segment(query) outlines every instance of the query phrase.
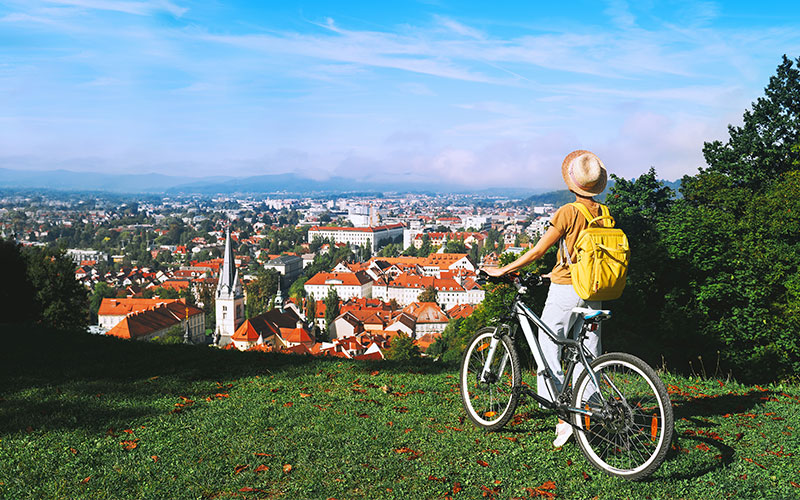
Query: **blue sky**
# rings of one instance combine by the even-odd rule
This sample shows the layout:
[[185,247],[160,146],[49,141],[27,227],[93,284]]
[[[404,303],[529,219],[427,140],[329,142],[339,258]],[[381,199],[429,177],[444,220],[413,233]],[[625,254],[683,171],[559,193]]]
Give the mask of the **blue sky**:
[[420,181],[485,186],[561,187],[560,161],[570,150],[582,148],[597,152],[612,173],[631,178],[654,166],[661,178],[674,179],[702,167],[702,142],[727,137],[727,124],[740,124],[742,113],[762,92],[783,56],[800,57],[800,9],[795,2],[569,2],[473,2],[440,0],[381,2],[118,0],[0,0],[0,167],[115,172],[158,172],[189,177],[294,172],[320,179],[333,175],[391,181]]

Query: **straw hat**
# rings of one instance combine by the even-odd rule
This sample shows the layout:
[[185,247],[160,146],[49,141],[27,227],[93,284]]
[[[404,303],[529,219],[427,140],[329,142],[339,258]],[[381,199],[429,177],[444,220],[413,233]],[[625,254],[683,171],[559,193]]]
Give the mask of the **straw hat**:
[[605,188],[607,181],[607,172],[605,167],[601,160],[594,154],[585,150],[576,150],[567,155],[562,164],[562,175],[565,182],[569,189],[578,194],[591,197],[600,194]]

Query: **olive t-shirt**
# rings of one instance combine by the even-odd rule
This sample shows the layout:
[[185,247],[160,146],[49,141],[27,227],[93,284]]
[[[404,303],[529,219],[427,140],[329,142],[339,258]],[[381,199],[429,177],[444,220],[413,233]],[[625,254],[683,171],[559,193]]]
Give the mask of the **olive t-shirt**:
[[[572,262],[575,263],[575,256],[574,247],[580,232],[588,226],[588,222],[578,209],[571,204],[567,204],[559,208],[553,216],[550,222],[551,226],[559,230],[569,252]],[[558,240],[558,247],[557,262],[550,274],[551,283],[562,284],[571,284],[572,282],[567,260],[563,255],[563,249],[562,240]],[[596,204],[588,210],[594,217],[599,216],[600,210],[600,204]]]

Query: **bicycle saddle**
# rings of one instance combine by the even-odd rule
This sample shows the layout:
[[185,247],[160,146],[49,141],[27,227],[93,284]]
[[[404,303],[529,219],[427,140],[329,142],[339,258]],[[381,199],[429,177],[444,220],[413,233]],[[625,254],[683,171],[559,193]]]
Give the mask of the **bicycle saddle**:
[[574,313],[583,315],[584,319],[588,321],[600,321],[611,318],[611,310],[596,310],[588,308],[582,307],[576,307],[572,309],[573,314]]

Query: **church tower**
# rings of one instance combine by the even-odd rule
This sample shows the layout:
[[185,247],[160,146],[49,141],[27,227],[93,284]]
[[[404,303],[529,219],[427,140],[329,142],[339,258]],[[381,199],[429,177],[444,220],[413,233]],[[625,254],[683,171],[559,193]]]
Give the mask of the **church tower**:
[[223,264],[221,268],[215,297],[216,305],[216,320],[215,343],[222,347],[231,342],[231,338],[237,329],[244,321],[245,310],[244,305],[244,296],[235,263],[233,251],[231,244],[230,229],[227,230]]

